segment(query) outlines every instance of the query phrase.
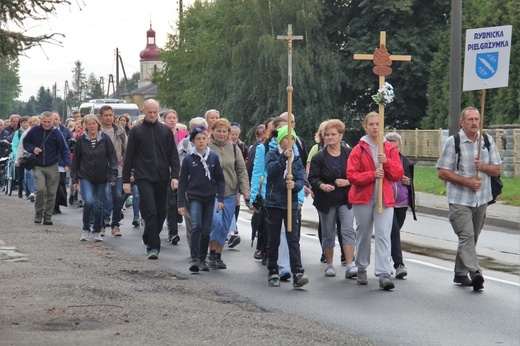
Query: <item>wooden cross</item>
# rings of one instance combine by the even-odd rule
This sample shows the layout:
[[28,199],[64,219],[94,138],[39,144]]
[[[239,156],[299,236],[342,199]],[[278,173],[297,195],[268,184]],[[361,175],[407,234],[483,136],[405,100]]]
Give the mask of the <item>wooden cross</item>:
[[[288,28],[287,35],[278,35],[277,39],[288,40],[288,75],[287,98],[288,107],[287,114],[287,122],[289,138],[292,138],[292,121],[293,117],[292,108],[292,93],[293,89],[292,84],[292,40],[303,40],[303,36],[299,35],[292,35],[292,25],[288,23]],[[292,232],[292,190],[287,189],[287,202],[288,206],[287,213],[287,232]],[[292,170],[292,158],[288,158],[288,163],[287,174],[286,179],[289,181],[293,179]]]
[[[385,81],[385,76],[391,75],[392,71],[391,66],[393,61],[411,61],[411,55],[390,55],[386,48],[386,31],[380,31],[380,44],[379,48],[376,48],[374,54],[354,54],[354,60],[372,60],[376,66],[373,69],[374,74],[379,75],[379,88],[383,88]],[[379,153],[384,153],[384,148],[383,144],[384,138],[384,105],[379,105],[379,139],[378,146]],[[382,185],[383,181],[382,179],[378,179],[378,212],[382,214]],[[380,162],[377,168],[382,168],[383,166]]]

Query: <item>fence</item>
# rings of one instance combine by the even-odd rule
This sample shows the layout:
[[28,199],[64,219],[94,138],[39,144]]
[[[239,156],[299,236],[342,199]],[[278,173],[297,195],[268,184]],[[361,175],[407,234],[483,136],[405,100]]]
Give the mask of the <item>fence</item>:
[[[448,130],[439,129],[437,130],[399,130],[395,129],[386,131],[387,132],[393,131],[400,134],[403,140],[401,147],[401,151],[404,155],[417,161],[422,160],[437,160],[441,153],[444,143],[448,137]],[[520,177],[520,129],[518,125],[504,125],[504,127],[494,127],[484,131],[493,136],[503,162],[502,169],[502,174],[507,177]]]

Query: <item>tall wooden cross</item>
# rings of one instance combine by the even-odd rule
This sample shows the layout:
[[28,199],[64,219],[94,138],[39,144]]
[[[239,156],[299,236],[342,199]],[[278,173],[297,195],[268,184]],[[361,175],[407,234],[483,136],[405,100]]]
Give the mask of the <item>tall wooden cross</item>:
[[[374,54],[354,54],[354,60],[372,60],[376,66],[373,69],[374,74],[379,75],[379,88],[383,88],[385,81],[385,77],[391,74],[392,72],[391,66],[393,61],[411,61],[411,55],[390,55],[386,48],[386,31],[380,31],[380,44],[379,48],[376,48]],[[383,142],[384,140],[384,105],[379,105],[379,140],[378,145],[380,154],[384,152]],[[382,214],[382,185],[383,181],[382,179],[378,179],[378,212]],[[382,163],[379,163],[378,168],[382,168],[383,167]]]
[[[288,28],[287,35],[278,35],[276,39],[287,40],[288,42],[288,75],[287,98],[287,118],[288,134],[290,140],[292,137],[292,93],[293,89],[292,84],[292,40],[303,40],[303,36],[299,35],[292,35],[292,25],[288,23]],[[290,232],[292,231],[292,190],[287,188],[287,201],[288,205],[287,214],[287,231]],[[292,158],[289,158],[288,161],[287,174],[286,178],[288,182],[293,179],[292,170]]]

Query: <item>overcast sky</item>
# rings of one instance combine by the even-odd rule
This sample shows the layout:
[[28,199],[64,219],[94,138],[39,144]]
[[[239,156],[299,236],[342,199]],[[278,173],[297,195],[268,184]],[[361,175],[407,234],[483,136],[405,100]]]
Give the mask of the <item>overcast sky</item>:
[[[32,22],[26,26],[27,32],[32,35],[54,32],[66,34],[61,47],[48,44],[26,51],[27,57],[20,57],[20,66],[19,73],[22,90],[19,100],[27,101],[31,95],[35,95],[40,86],[51,88],[56,81],[59,96],[63,97],[64,84],[67,79],[71,87],[73,63],[79,59],[84,66],[86,75],[93,73],[98,77],[103,76],[107,85],[109,74],[116,74],[115,49],[119,48],[127,76],[139,71],[139,53],[146,47],[146,32],[149,28],[151,20],[156,34],[156,43],[160,48],[165,45],[168,33],[172,33],[178,18],[178,1],[152,0],[137,1],[133,0],[77,0],[81,5],[81,10],[74,0],[73,5],[60,7],[56,16],[52,16],[47,21]],[[184,0],[183,4],[185,8],[194,1]],[[120,78],[124,77],[121,70]]]

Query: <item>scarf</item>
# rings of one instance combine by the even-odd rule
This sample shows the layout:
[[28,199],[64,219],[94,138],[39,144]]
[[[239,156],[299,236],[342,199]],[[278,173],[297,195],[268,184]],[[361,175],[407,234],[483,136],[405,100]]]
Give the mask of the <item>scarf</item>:
[[[287,161],[286,160],[285,169],[283,175],[283,177],[285,180],[288,173],[288,171],[289,157]],[[281,148],[279,144],[278,145],[278,153],[279,151],[280,155],[284,155],[285,150]],[[294,159],[294,149],[291,156],[291,163]]]
[[199,153],[194,149],[193,150],[191,154],[193,155],[197,155],[199,157],[204,169],[205,169],[205,175],[209,178],[207,179],[211,180],[211,175],[207,164],[207,160],[209,156],[210,150],[210,149],[208,146],[205,152],[201,154]]

